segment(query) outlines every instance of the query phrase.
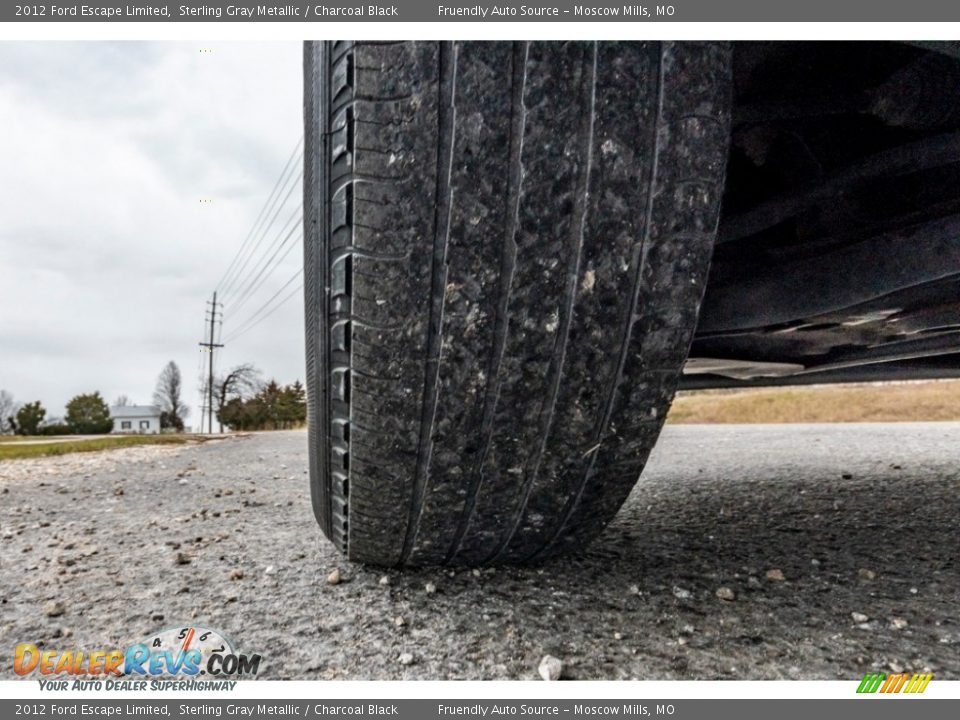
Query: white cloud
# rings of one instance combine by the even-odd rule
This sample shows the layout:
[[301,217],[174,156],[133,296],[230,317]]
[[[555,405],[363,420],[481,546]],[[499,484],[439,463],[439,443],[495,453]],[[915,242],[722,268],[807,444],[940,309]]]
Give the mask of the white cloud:
[[[99,390],[109,401],[124,393],[140,403],[149,401],[157,373],[172,358],[183,369],[193,403],[204,304],[251,226],[301,132],[301,49],[298,43],[0,43],[0,200],[0,383],[21,401],[42,400],[51,415],[62,415],[65,402],[76,393]],[[284,382],[303,377],[302,303],[295,299],[223,352],[220,365],[252,362]],[[238,317],[226,316],[225,333],[261,304],[300,267],[302,255],[298,246]],[[200,420],[197,407],[190,420]]]

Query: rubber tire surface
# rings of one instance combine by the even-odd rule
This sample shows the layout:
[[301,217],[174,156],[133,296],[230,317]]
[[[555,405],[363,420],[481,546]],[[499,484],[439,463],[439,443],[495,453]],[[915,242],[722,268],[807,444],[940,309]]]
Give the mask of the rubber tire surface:
[[305,283],[311,488],[314,509],[323,531],[350,559],[382,565],[521,562],[583,546],[609,522],[635,484],[660,431],[691,342],[715,237],[729,136],[730,57],[728,45],[711,43],[382,43],[312,42],[305,44]]

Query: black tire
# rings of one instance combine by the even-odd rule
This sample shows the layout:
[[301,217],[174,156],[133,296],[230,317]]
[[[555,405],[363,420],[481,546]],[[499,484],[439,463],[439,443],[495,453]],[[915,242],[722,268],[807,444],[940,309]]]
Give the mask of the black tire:
[[584,545],[612,518],[631,490],[659,433],[692,339],[716,230],[729,132],[730,57],[727,45],[711,43],[317,43],[305,45],[305,260],[311,488],[315,513],[324,532],[349,558],[381,565],[522,562]]

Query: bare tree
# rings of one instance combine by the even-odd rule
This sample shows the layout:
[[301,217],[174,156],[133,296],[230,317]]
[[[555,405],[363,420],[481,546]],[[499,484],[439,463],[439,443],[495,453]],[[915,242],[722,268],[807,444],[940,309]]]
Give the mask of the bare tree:
[[8,434],[14,432],[16,425],[15,417],[19,408],[19,403],[16,402],[12,394],[5,390],[0,390],[0,434]]
[[222,412],[226,404],[232,399],[237,398],[244,400],[256,393],[262,384],[259,371],[251,364],[243,364],[233,368],[224,375],[214,378],[213,394],[216,414],[219,426],[219,432],[223,432]]
[[189,409],[182,399],[182,376],[179,368],[172,359],[163,369],[158,378],[154,396],[154,403],[161,411],[161,428],[174,428],[181,433],[184,428],[184,419],[189,414]]
[[133,404],[128,396],[124,394],[119,395],[114,402],[114,407],[125,407],[130,406]]

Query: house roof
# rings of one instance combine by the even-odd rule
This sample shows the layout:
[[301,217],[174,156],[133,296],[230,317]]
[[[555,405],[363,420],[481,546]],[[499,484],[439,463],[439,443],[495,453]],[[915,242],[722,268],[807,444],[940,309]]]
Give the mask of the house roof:
[[160,409],[154,406],[121,406],[111,407],[110,411],[112,417],[117,418],[144,417],[159,417],[161,413]]

